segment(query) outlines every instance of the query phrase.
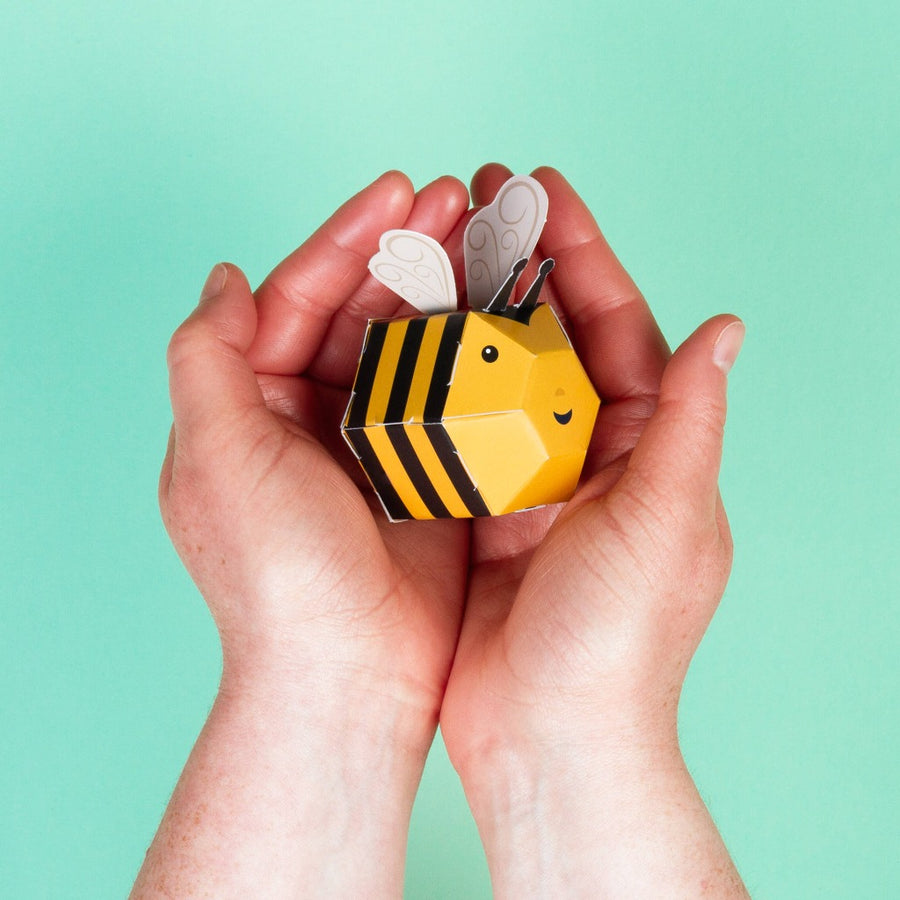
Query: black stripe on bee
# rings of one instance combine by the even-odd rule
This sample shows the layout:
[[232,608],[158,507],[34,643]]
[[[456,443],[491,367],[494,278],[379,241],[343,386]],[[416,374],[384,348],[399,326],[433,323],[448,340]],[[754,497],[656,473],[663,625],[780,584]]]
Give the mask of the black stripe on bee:
[[479,492],[462,463],[451,439],[441,423],[425,423],[424,429],[442,465],[461,499],[470,513],[474,516],[489,516],[490,512]]
[[346,433],[367,475],[386,510],[391,519],[396,520],[410,519],[410,513],[388,478],[363,428],[358,428]]
[[385,422],[391,424],[404,421],[406,406],[428,318],[422,317],[408,321],[385,414]]
[[441,422],[448,394],[466,318],[466,313],[455,313],[448,315],[438,349],[424,410],[424,423]]
[[365,426],[366,415],[370,401],[376,373],[387,334],[389,323],[375,321],[370,324],[354,387],[354,392],[347,420],[347,428],[356,429]]
[[430,513],[435,518],[448,518],[452,516],[438,494],[417,455],[402,424],[388,424],[385,428],[398,457],[418,494]]

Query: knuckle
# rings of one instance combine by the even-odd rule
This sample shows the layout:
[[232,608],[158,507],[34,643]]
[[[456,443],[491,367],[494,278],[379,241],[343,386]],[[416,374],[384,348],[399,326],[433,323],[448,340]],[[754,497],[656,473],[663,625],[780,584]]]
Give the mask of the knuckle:
[[695,439],[715,438],[720,437],[723,431],[726,411],[725,403],[721,398],[705,395],[697,395],[683,396],[661,398],[658,409],[660,413],[691,433]]
[[715,441],[720,440],[723,432],[726,412],[725,404],[720,398],[707,396],[694,398],[689,408],[691,426],[701,440],[705,443],[711,440]]
[[166,355],[167,363],[170,368],[176,367],[184,360],[196,352],[196,346],[199,335],[196,321],[189,318],[177,328],[170,338],[167,348]]

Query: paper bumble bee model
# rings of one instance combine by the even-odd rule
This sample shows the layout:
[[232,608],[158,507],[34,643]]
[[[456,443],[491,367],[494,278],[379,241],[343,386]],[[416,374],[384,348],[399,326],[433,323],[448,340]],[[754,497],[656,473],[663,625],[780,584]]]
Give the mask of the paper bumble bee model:
[[350,401],[341,429],[391,520],[498,515],[569,499],[577,485],[600,402],[552,308],[537,298],[554,261],[545,259],[535,280],[517,306],[509,303],[546,220],[548,198],[541,184],[528,176],[516,176],[505,183],[492,204],[481,209],[471,220],[463,237],[469,312],[459,311],[451,263],[441,245],[427,236],[404,230],[386,231],[368,267],[374,276],[426,315],[399,319],[374,319],[369,322]]

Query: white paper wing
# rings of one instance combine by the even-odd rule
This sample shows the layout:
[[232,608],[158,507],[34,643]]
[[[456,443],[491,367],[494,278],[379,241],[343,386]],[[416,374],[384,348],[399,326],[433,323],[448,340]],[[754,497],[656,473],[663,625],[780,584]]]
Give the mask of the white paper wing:
[[379,242],[379,252],[372,257],[369,263],[369,269],[373,276],[409,303],[425,314],[455,311],[457,307],[457,299],[454,276],[448,256],[440,244],[428,236],[405,230],[392,230],[384,233]]
[[481,209],[469,222],[464,237],[464,254],[469,307],[480,310],[486,307],[511,271],[514,264],[519,258],[528,258],[534,250],[547,217],[548,197],[542,185],[530,176],[514,176],[502,186],[493,203]]

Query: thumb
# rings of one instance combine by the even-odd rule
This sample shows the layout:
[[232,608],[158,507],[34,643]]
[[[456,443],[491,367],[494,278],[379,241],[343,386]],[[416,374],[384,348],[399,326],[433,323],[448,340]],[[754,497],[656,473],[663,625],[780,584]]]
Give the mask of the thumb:
[[231,264],[218,264],[211,271],[204,286],[198,306],[173,335],[167,353],[171,399],[176,436],[179,441],[193,442],[213,432],[237,413],[245,413],[254,406],[265,407],[254,371],[244,357],[256,332],[256,306],[248,283],[242,271]]
[[726,413],[727,375],[741,348],[745,331],[743,323],[734,316],[720,315],[704,323],[679,347],[667,365],[661,382],[658,406],[645,428],[634,450],[624,479],[634,479],[650,488],[654,496],[674,501],[676,508],[691,509],[700,514],[715,516],[718,502],[717,486]]

